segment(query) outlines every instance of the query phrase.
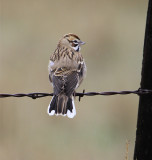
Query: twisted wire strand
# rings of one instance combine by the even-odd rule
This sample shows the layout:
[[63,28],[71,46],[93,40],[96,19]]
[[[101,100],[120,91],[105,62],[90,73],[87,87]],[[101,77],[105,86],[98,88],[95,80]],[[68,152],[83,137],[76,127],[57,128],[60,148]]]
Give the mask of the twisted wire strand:
[[[139,90],[129,91],[121,91],[115,92],[117,91],[100,92],[85,92],[85,91],[84,89],[82,93],[74,93],[74,96],[78,96],[79,97],[79,101],[80,101],[81,97],[86,96],[92,96],[101,95],[105,96],[116,95],[126,95],[131,94],[144,95],[148,95],[152,94],[152,90],[144,89],[137,89]],[[15,97],[28,97],[34,99],[45,97],[49,96],[53,96],[53,93],[29,93],[27,94],[20,93],[16,94],[0,94],[0,98]]]

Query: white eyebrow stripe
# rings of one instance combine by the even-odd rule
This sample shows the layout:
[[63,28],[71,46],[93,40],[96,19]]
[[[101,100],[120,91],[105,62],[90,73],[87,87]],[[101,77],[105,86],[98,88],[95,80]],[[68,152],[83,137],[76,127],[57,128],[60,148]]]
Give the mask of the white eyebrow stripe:
[[78,44],[78,42],[72,41],[74,44]]

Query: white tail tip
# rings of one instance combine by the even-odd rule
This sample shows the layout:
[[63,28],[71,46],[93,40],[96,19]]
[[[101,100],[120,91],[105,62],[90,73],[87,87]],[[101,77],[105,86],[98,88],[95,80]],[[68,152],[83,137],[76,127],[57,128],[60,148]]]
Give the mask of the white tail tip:
[[[59,116],[59,115],[63,116],[67,116],[69,118],[74,118],[75,114],[76,116],[76,111],[73,97],[72,99],[72,105],[73,107],[72,112],[69,110],[67,110],[67,114],[61,114],[63,113],[59,114],[57,113],[56,115],[55,111],[56,110],[51,110],[53,111],[49,112],[50,108],[50,104],[48,107],[47,112],[49,115],[49,116],[53,116],[54,115]],[[52,97],[52,99],[53,99],[53,98]],[[51,99],[51,101],[52,101],[52,100]],[[51,102],[50,101],[50,103],[51,103]]]

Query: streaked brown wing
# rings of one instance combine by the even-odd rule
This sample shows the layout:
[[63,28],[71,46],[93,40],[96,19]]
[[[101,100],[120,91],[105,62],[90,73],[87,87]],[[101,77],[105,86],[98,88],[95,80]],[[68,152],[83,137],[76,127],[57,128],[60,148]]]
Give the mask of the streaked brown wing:
[[68,74],[63,75],[61,74],[63,76],[59,76],[53,75],[52,79],[54,90],[54,94],[57,95],[61,93],[63,93],[68,96],[72,96],[70,95],[73,94],[74,90],[75,90],[79,80],[78,73],[75,71],[68,71]]
[[57,95],[64,91],[64,87],[65,83],[62,76],[54,76],[53,74],[52,80],[54,92],[54,95]]
[[86,67],[85,62],[80,62],[77,70],[79,78],[79,86],[82,82],[84,77],[85,77],[86,73]]
[[74,71],[77,71],[73,69],[74,70],[70,70],[65,67],[60,67],[62,68],[57,68],[55,72],[54,73],[55,76],[66,76],[70,74]]
[[75,71],[74,71],[66,77],[65,90],[66,95],[70,96],[72,93],[73,95],[73,93],[77,86],[79,81],[78,73]]

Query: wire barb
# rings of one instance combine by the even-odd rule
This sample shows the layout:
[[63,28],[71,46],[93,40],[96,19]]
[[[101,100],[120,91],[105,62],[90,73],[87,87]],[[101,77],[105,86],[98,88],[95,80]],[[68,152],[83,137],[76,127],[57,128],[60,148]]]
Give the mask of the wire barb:
[[84,95],[85,91],[85,88],[80,96],[79,94],[79,103],[81,99]]
[[[119,92],[114,91],[106,92],[85,92],[85,91],[84,89],[82,93],[74,93],[74,96],[78,96],[79,98],[79,102],[83,96],[91,96],[102,95],[106,96],[115,95],[122,95],[135,94],[140,96],[143,95],[152,95],[152,90],[138,88],[140,89],[133,91],[117,91]],[[29,93],[27,94],[20,93],[16,94],[0,94],[0,98],[15,97],[31,97],[29,98],[35,99],[49,96],[53,96],[53,93]]]

